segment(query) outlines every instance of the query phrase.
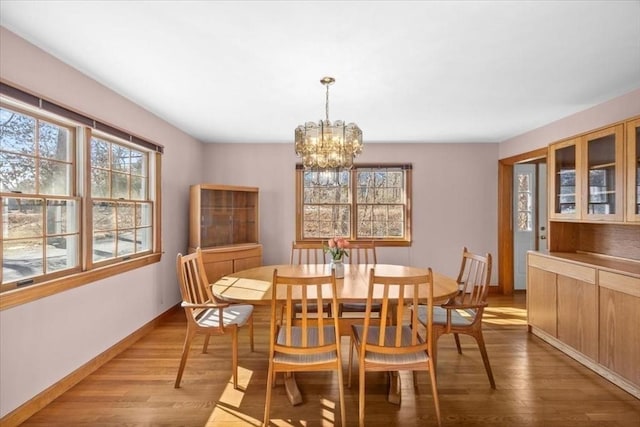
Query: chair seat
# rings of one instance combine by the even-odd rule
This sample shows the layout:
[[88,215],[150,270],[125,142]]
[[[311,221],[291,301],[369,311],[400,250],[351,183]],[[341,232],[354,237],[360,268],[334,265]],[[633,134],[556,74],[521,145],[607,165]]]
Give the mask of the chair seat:
[[[284,353],[276,351],[274,357],[274,362],[278,363],[297,364],[305,365],[317,363],[319,364],[337,360],[337,354],[335,349],[327,352],[305,355]],[[291,327],[291,347],[302,347],[302,334],[303,328],[298,326]],[[319,346],[319,336],[317,327],[308,327],[307,330],[308,343],[307,347]],[[324,333],[324,345],[336,344],[335,333],[335,327],[332,325],[323,327]],[[276,343],[280,345],[285,345],[286,341],[286,332],[285,328],[281,328],[278,333]]]
[[[394,354],[389,354],[366,351],[364,358],[367,361],[382,364],[390,364],[394,365],[403,364],[413,364],[419,362],[427,362],[428,358],[427,354],[423,349],[412,353]],[[402,328],[401,341],[401,346],[408,347],[412,345],[411,340],[411,326],[399,326]],[[393,346],[395,339],[395,334],[397,326],[387,326],[385,329],[385,346]],[[369,326],[367,344],[377,345],[380,326]],[[353,334],[355,345],[359,347],[361,345],[364,325],[352,325]],[[419,344],[424,343],[418,336]]]
[[[467,316],[462,315],[458,310],[451,310],[451,322],[452,326],[468,326],[472,324],[475,316],[475,313],[471,310],[466,311]],[[441,307],[434,307],[433,312],[433,321],[434,325],[447,325],[447,310]],[[427,322],[427,317],[426,306],[420,305],[418,308],[418,312],[417,316],[419,321],[425,325]]]
[[[228,306],[223,308],[223,327],[234,325],[234,324],[240,327],[246,324],[252,313],[254,308],[252,305],[240,304]],[[197,317],[197,322],[200,326],[211,327],[219,327],[219,309],[212,308],[205,311]]]

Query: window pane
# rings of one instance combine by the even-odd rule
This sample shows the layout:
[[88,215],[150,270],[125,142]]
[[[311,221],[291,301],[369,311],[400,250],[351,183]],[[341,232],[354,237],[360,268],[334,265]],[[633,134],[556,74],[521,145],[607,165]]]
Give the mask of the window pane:
[[71,158],[71,153],[69,140],[70,136],[68,130],[62,127],[42,121],[39,124],[39,155],[42,157],[68,162]]
[[40,172],[39,176],[40,180],[40,194],[61,195],[71,195],[71,174],[72,168],[70,164],[52,161],[40,160]]
[[11,240],[3,242],[3,283],[8,283],[24,279],[43,274],[43,239],[21,239],[19,240]]
[[112,172],[112,176],[111,185],[112,191],[111,198],[119,199],[120,198],[129,199],[129,175],[118,173]]
[[92,197],[99,198],[105,198],[109,197],[110,193],[110,175],[109,171],[100,169],[92,169],[91,174],[91,193]]
[[108,231],[115,230],[116,226],[116,212],[115,203],[105,202],[94,202],[93,207],[93,227],[96,232],[101,230]]
[[91,138],[91,163],[92,167],[96,168],[109,169],[109,143],[105,141],[95,138]]
[[148,156],[144,153],[132,149],[130,153],[131,157],[131,174],[145,177],[148,175],[147,170],[147,160]]
[[136,233],[137,237],[136,242],[136,252],[141,252],[148,251],[152,249],[152,227],[145,227],[137,230]]
[[[43,225],[43,201],[40,199],[33,199],[2,197],[3,207],[3,239],[27,238],[42,237],[44,232]],[[42,245],[42,240],[39,244]]]
[[35,175],[36,167],[35,158],[4,152],[0,152],[0,192],[7,192],[18,191],[27,194],[36,194],[35,183]]
[[47,200],[47,235],[50,236],[60,234],[66,234],[77,233],[79,230],[77,204],[75,200]]
[[35,128],[36,120],[32,118],[16,112],[2,108],[0,108],[0,150],[5,150],[19,153],[35,155]]
[[135,231],[131,230],[118,231],[117,254],[117,256],[123,256],[133,254],[135,251],[135,243],[134,245]]
[[114,258],[115,254],[116,243],[115,234],[114,232],[97,232],[93,234],[93,261],[96,262],[110,258]]
[[146,188],[146,184],[147,180],[143,177],[131,176],[131,199],[136,200],[142,200],[146,199],[146,195],[147,193]]
[[135,205],[132,203],[118,203],[117,208],[117,229],[133,228],[135,224]]
[[46,255],[47,261],[47,272],[52,272],[77,267],[79,263],[78,259],[79,247],[78,243],[79,237],[78,235],[69,235],[67,236],[59,236],[48,238],[47,241]]
[[130,173],[130,149],[116,144],[112,144],[112,155],[111,170],[118,171],[126,173]]
[[136,203],[136,227],[152,226],[152,207],[151,203]]

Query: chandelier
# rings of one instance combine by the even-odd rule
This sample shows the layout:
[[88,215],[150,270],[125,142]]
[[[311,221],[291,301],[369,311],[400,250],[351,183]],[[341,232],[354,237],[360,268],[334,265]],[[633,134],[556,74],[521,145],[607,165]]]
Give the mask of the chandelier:
[[317,122],[308,122],[295,128],[295,151],[297,156],[302,158],[302,162],[305,169],[324,169],[343,168],[350,169],[353,165],[353,159],[363,151],[362,130],[354,123],[345,124],[340,119],[332,124],[329,120],[329,86],[335,82],[334,77],[324,77],[320,81],[326,88],[325,120]]

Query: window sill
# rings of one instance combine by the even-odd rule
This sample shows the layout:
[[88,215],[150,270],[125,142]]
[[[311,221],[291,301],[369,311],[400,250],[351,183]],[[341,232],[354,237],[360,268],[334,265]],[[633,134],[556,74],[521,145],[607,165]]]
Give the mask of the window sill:
[[93,282],[148,265],[159,262],[161,258],[161,253],[155,253],[150,255],[87,271],[71,275],[26,287],[7,291],[0,294],[0,311],[13,307],[27,303]]

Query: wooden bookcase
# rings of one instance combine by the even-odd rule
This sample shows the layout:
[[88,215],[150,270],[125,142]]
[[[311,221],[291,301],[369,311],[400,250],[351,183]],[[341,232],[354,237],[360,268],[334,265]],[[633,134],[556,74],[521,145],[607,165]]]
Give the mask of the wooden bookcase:
[[190,215],[189,252],[193,251],[198,247],[202,248],[205,267],[209,281],[213,282],[225,275],[233,272],[258,266],[262,264],[262,247],[259,243],[259,189],[255,187],[248,187],[208,184],[198,184],[190,187]]

